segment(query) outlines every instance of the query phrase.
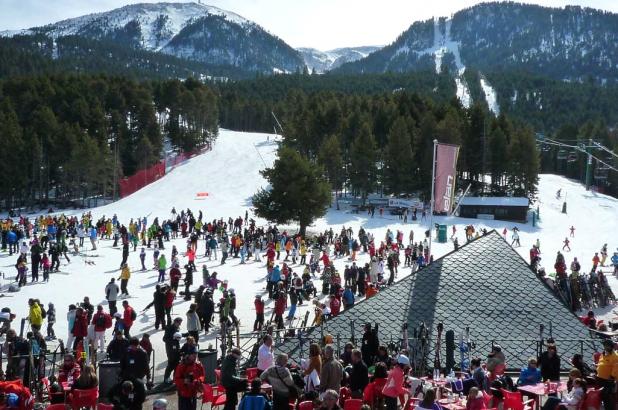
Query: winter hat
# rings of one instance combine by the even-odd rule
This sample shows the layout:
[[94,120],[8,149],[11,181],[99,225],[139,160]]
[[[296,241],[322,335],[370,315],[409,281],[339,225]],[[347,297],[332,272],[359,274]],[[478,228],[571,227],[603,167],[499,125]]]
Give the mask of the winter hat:
[[153,402],[153,410],[163,410],[167,408],[168,403],[166,399],[158,399]]
[[120,312],[116,312],[114,315],[115,318],[121,318],[122,316]]
[[182,334],[180,332],[176,332],[175,334],[174,332],[173,339],[178,340],[180,340],[182,338]]
[[399,355],[397,359],[397,363],[399,364],[406,365],[410,365],[410,361],[408,357],[404,355]]

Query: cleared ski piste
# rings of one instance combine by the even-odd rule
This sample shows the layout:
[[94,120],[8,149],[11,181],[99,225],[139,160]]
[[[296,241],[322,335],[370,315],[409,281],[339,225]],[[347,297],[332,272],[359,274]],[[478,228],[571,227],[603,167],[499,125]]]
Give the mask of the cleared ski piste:
[[[276,158],[277,138],[272,135],[221,130],[212,151],[190,159],[161,179],[129,196],[111,204],[91,210],[95,220],[104,215],[109,218],[115,213],[126,226],[130,218],[147,216],[149,225],[156,216],[161,220],[169,218],[173,206],[178,211],[189,208],[197,215],[201,209],[205,220],[242,216],[251,205],[251,197],[259,188],[268,185],[259,171],[272,164]],[[572,224],[576,227],[575,238],[570,238],[572,252],[564,252],[567,265],[577,256],[584,272],[590,270],[592,256],[607,242],[610,258],[618,244],[614,238],[618,228],[618,199],[588,191],[577,182],[553,175],[541,175],[539,185],[538,203],[541,219],[536,228],[529,224],[448,217],[436,217],[433,222],[447,224],[450,237],[452,224],[456,224],[459,243],[465,244],[464,227],[471,223],[478,229],[508,229],[507,239],[510,243],[513,226],[519,227],[521,246],[517,250],[527,261],[529,248],[539,238],[541,245],[542,266],[552,273],[556,255]],[[61,260],[61,273],[51,274],[49,284],[28,284],[19,292],[0,300],[0,307],[8,306],[19,316],[13,326],[19,330],[19,319],[28,314],[28,298],[39,298],[46,306],[51,300],[56,306],[57,322],[54,326],[57,336],[67,340],[67,305],[80,303],[84,296],[89,296],[94,305],[102,303],[107,311],[104,288],[112,277],[118,278],[122,248],[111,248],[112,241],[99,241],[97,251],[90,251],[88,240],[85,245],[87,257],[69,255],[72,263]],[[204,264],[222,280],[227,280],[237,295],[237,315],[241,322],[241,333],[251,332],[254,319],[253,301],[256,294],[265,294],[265,263],[239,264],[240,259],[229,259],[225,265],[203,258],[205,244],[200,240],[196,264],[199,270],[194,275],[194,290],[201,282],[201,268]],[[332,208],[309,229],[312,233],[332,227],[336,233],[344,226],[353,228],[355,236],[361,226],[374,234],[378,246],[389,228],[393,231],[402,230],[407,241],[410,229],[414,230],[416,240],[420,240],[429,226],[428,220],[405,224],[395,216],[373,217]],[[140,271],[139,252],[130,252],[129,263],[132,273],[128,286],[131,296],[127,301],[139,312],[151,301],[157,278],[156,270]],[[151,340],[156,352],[157,381],[161,379],[166,360],[161,331],[154,332],[154,312],[152,308],[144,314],[140,313],[131,330],[132,335],[140,336],[146,332],[151,333]],[[15,257],[3,252],[0,256],[0,269],[7,277],[15,277]],[[184,264],[185,240],[181,238],[165,244],[165,252],[168,257],[174,244],[181,253],[180,262]],[[178,298],[174,304],[173,315],[184,318],[190,303]],[[207,336],[201,333],[200,344],[202,348],[215,343],[218,325]],[[434,242],[435,258],[453,250],[452,242],[441,244]],[[296,317],[302,317],[312,305],[305,303],[297,308]],[[348,259],[334,259],[335,266],[342,273]],[[612,308],[597,311],[605,320],[613,317]],[[616,294],[618,290],[618,281],[609,273],[608,279]],[[266,300],[266,319],[270,317],[274,303]],[[147,267],[153,267],[152,249],[147,249]],[[560,212],[565,193],[568,209],[567,215]],[[410,268],[400,268],[398,279],[410,274]],[[357,264],[368,262],[368,255],[359,254]],[[555,199],[555,192],[562,188],[563,199]],[[505,273],[489,270],[486,275],[500,275]],[[302,266],[291,265],[293,270],[302,273]],[[64,213],[80,215],[83,211],[70,210]],[[317,279],[318,297],[324,298],[319,292],[321,282]],[[215,302],[221,297],[221,292],[215,291]],[[4,279],[2,287],[5,291],[9,281]],[[208,192],[207,197],[198,197],[198,193]],[[258,226],[267,222],[257,219]],[[611,273],[611,267],[600,268]],[[311,309],[309,324],[314,317]],[[111,329],[106,336],[111,341]]]

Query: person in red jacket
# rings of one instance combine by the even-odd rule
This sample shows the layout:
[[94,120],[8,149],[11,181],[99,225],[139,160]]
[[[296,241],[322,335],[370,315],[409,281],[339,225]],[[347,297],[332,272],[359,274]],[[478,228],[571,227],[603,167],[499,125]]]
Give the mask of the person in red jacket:
[[333,295],[330,297],[330,301],[329,305],[331,312],[331,317],[335,317],[336,316],[340,313],[341,303],[339,299]]
[[83,308],[79,307],[81,308],[77,308],[76,313],[74,325],[72,331],[72,333],[75,339],[72,348],[74,350],[76,350],[79,343],[83,341],[88,334],[88,324],[87,315]]
[[176,294],[176,291],[170,288],[169,287],[165,293],[165,301],[164,305],[166,317],[167,324],[165,325],[169,326],[172,322],[171,315],[171,309],[172,309]]
[[264,323],[264,310],[265,304],[261,297],[261,295],[257,294],[255,298],[254,304],[256,312],[256,318],[254,324],[253,331],[261,331],[262,327]]
[[278,329],[284,328],[283,314],[284,314],[287,307],[287,296],[286,292],[278,292],[278,296],[275,302],[275,309],[274,307],[275,315],[275,321],[277,324]]
[[320,259],[324,264],[324,266],[325,268],[329,266],[330,266],[330,261],[329,257],[326,253],[326,251],[323,251],[322,255]]
[[71,384],[79,378],[81,369],[79,365],[72,354],[66,354],[62,365],[59,370],[58,378],[58,382],[61,386],[63,382]]
[[126,300],[122,302],[124,310],[123,317],[124,332],[124,336],[128,339],[130,339],[130,330],[136,317],[136,314],[133,308],[129,304]]
[[196,267],[195,265],[195,261],[196,253],[194,249],[190,247],[188,247],[186,253],[186,255],[188,259],[188,265],[192,267],[194,271],[198,269]]
[[176,262],[170,272],[169,271],[171,288],[175,291],[177,292],[179,284],[182,274],[177,263]]
[[274,262],[275,257],[275,253],[274,246],[271,244],[270,243],[266,252],[267,262]]
[[388,377],[382,392],[385,399],[386,409],[389,410],[397,410],[397,398],[406,394],[407,391],[403,384],[405,372],[411,363],[406,355],[399,355],[397,359],[397,363],[388,373]]
[[196,410],[198,392],[202,391],[202,383],[204,383],[205,377],[203,366],[197,359],[197,346],[192,346],[186,355],[176,368],[174,374],[174,384],[176,385],[178,397],[178,410]]
[[107,329],[111,328],[113,324],[111,316],[103,310],[103,306],[98,304],[97,308],[97,312],[93,316],[91,324],[94,325],[95,337],[95,345],[98,344],[100,351],[105,352],[106,348],[105,339],[105,333]]

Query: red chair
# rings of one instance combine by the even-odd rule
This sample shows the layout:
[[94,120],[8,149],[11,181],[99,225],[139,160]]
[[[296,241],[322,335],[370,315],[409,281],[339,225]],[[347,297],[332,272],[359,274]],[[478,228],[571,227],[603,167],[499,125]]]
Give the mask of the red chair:
[[600,410],[602,406],[602,401],[601,397],[603,388],[597,389],[591,388],[587,390],[585,398],[580,403],[577,410],[582,410],[595,409]]
[[203,409],[204,403],[211,403],[211,408],[222,406],[220,405],[225,405],[226,401],[226,394],[217,394],[215,395],[213,387],[209,384],[203,383],[202,397],[202,401],[200,409]]
[[247,379],[249,384],[251,384],[252,380],[256,378],[258,373],[258,368],[247,368],[245,372],[245,375]]
[[501,389],[504,398],[503,405],[504,410],[532,410],[534,402],[534,398],[525,402],[524,403],[522,396],[520,392],[513,392],[503,389]]
[[311,401],[302,401],[298,406],[298,410],[313,410],[314,408],[313,402]]
[[113,410],[114,406],[112,404],[98,403],[97,406],[97,410]]
[[69,403],[74,410],[78,410],[83,407],[96,408],[98,400],[99,394],[98,388],[84,390],[78,389],[73,390],[70,396]]
[[360,410],[363,404],[363,401],[359,399],[349,399],[345,401],[343,409],[346,410]]
[[346,401],[347,400],[351,398],[351,390],[347,387],[341,387],[339,393],[339,406],[343,408],[344,405]]

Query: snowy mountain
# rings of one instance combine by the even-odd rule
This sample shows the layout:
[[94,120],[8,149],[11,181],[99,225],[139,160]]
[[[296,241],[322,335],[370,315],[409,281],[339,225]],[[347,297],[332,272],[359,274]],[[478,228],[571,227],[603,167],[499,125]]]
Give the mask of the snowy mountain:
[[442,17],[414,23],[391,44],[357,61],[345,64],[335,71],[343,73],[396,72],[433,69],[439,72],[446,70],[455,77],[457,84],[457,93],[464,105],[469,105],[471,101],[470,93],[463,74],[467,68],[480,72],[481,84],[470,84],[476,88],[480,86],[483,95],[493,111],[498,113],[497,98],[484,73],[503,71],[522,71],[563,81],[581,81],[591,78],[602,84],[618,81],[618,14],[581,7],[550,8],[541,6],[502,2],[498,3],[484,3],[458,12],[448,18]]
[[17,32],[13,31],[0,33],[5,36],[42,34],[56,39],[68,36],[76,36],[109,42],[141,50],[159,52],[185,59],[193,60],[213,65],[229,65],[252,71],[273,72],[295,71],[305,65],[299,53],[280,39],[272,35],[258,25],[236,14],[211,6],[195,3],[144,3],[130,5],[102,13],[97,13],[61,21],[56,23]]
[[340,66],[346,63],[356,61],[364,58],[371,53],[382,48],[378,46],[362,46],[360,47],[353,47],[339,48],[327,51],[322,51],[312,48],[299,48],[297,49],[301,54],[307,67],[311,71],[315,70],[318,73],[324,73]]

